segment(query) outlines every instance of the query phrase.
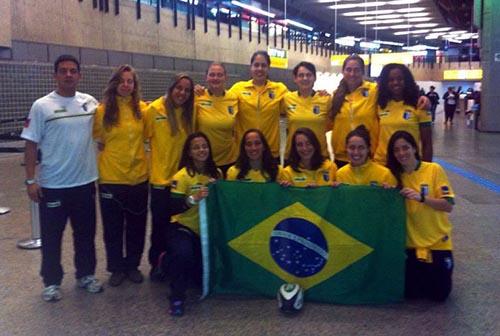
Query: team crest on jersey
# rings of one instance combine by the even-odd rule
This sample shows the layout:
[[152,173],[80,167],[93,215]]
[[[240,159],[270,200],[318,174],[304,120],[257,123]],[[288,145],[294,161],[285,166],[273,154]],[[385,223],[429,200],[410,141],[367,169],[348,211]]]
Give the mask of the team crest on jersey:
[[429,192],[429,188],[428,184],[421,184],[420,187],[420,193],[424,195],[424,196],[428,196]]
[[369,95],[369,90],[366,88],[365,87],[362,91],[362,96],[364,97],[368,97]]
[[233,106],[228,106],[227,109],[229,114],[232,115],[234,112]]
[[304,182],[306,181],[306,177],[302,176],[297,176],[292,179],[296,182]]
[[411,111],[407,110],[406,109],[403,113],[403,119],[408,120],[411,118]]
[[449,187],[447,186],[441,186],[441,191],[443,195],[449,195],[450,193]]
[[270,90],[268,93],[268,97],[271,99],[274,99],[275,98],[275,94],[273,90]]
[[247,96],[251,96],[251,92],[249,91],[242,91],[241,94]]
[[288,110],[293,111],[295,111],[297,106],[296,104],[291,104],[289,105],[288,106]]
[[156,116],[155,118],[155,122],[156,121],[166,120],[168,118],[165,116]]
[[178,181],[176,180],[172,180],[171,183],[171,189],[176,189],[178,184]]
[[323,179],[326,183],[327,182],[330,180],[329,176],[329,172],[327,171],[323,171],[322,174]]
[[316,104],[313,108],[313,113],[317,115],[318,114],[320,113],[320,107],[317,105]]
[[379,113],[379,117],[385,117],[389,115],[389,111],[385,110],[387,111],[380,111]]
[[369,185],[373,187],[378,186],[378,185],[377,181],[370,181]]
[[201,100],[200,105],[206,107],[211,107],[212,105],[212,101],[202,101]]

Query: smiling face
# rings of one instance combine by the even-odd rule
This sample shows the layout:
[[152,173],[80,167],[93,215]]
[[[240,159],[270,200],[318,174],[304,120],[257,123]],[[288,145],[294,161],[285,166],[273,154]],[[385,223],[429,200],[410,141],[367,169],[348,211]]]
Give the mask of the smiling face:
[[268,77],[269,68],[269,64],[264,56],[259,54],[260,55],[256,55],[252,63],[251,62],[251,66],[250,70],[252,79],[258,84],[264,84]]
[[298,88],[300,92],[304,92],[311,91],[314,85],[316,78],[312,72],[305,67],[303,66],[302,66],[297,69],[297,73],[294,77],[294,81]]
[[244,142],[245,152],[250,161],[257,161],[262,160],[264,146],[260,137],[258,133],[254,132],[249,132],[245,137]]
[[358,136],[351,136],[347,142],[346,147],[347,152],[351,165],[355,167],[363,165],[367,161],[369,153],[369,149],[364,139]]
[[315,152],[315,149],[308,137],[303,134],[297,134],[295,138],[295,143],[297,152],[302,162],[310,162],[311,158],[312,158]]
[[416,149],[408,141],[403,138],[400,138],[394,142],[393,151],[395,157],[398,161],[403,167],[413,167],[416,162]]
[[205,138],[201,137],[195,137],[197,138],[193,138],[190,144],[190,148],[189,155],[193,160],[196,166],[204,163],[208,159],[209,153],[209,147],[207,142]]
[[361,85],[363,80],[363,74],[364,70],[362,65],[358,61],[354,60],[349,60],[345,65],[342,71],[343,77],[351,90],[355,89]]
[[134,90],[135,85],[133,73],[129,71],[125,71],[123,72],[122,72],[120,77],[120,81],[117,87],[117,92],[119,96],[125,97],[131,95]]
[[217,92],[225,90],[226,74],[224,68],[220,65],[215,64],[210,66],[207,72],[206,81],[208,85],[208,89],[213,92]]
[[72,61],[63,61],[58,64],[57,69],[54,75],[55,80],[57,85],[57,91],[60,95],[67,96],[71,96],[75,94],[76,88],[81,78],[81,75],[79,71],[76,63]]
[[178,107],[182,106],[189,98],[191,94],[192,86],[191,88],[191,83],[188,79],[184,78],[183,78],[177,82],[172,91],[172,100],[175,106]]
[[399,68],[395,68],[391,70],[390,71],[388,77],[388,88],[392,95],[394,99],[399,100],[403,99],[404,88],[405,84],[403,72]]

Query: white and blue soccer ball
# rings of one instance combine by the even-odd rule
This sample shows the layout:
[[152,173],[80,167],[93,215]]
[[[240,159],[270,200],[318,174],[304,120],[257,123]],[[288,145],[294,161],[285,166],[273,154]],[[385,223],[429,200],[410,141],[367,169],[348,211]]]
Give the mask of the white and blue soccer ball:
[[277,294],[278,304],[280,311],[286,314],[293,314],[298,312],[302,309],[304,301],[304,294],[303,290],[300,285],[291,283],[287,283],[280,286]]

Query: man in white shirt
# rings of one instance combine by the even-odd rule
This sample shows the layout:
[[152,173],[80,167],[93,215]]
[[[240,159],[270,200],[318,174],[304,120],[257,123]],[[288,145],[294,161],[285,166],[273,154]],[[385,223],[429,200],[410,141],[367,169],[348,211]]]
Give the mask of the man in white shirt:
[[[81,77],[78,59],[70,55],[61,55],[54,63],[54,79],[57,86],[56,90],[34,102],[21,135],[26,141],[25,155],[27,192],[31,200],[39,203],[42,246],[42,257],[41,274],[45,286],[41,297],[46,301],[58,301],[62,297],[60,287],[63,276],[61,261],[61,248],[64,229],[69,218],[72,226],[74,246],[77,286],[91,293],[100,293],[103,289],[101,284],[94,276],[96,262],[94,241],[96,228],[95,199],[95,182],[98,176],[92,134],[93,117],[97,102],[92,96],[75,91]],[[38,149],[41,150],[42,157],[38,177],[34,176]]]

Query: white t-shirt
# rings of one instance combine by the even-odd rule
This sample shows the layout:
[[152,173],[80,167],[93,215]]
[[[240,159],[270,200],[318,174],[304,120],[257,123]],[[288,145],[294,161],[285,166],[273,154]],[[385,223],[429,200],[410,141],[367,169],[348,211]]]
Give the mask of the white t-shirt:
[[35,101],[32,106],[28,119],[21,135],[22,138],[35,142],[42,153],[42,160],[39,172],[38,182],[42,187],[51,188],[68,188],[83,185],[96,180],[98,176],[97,171],[95,152],[92,136],[93,118],[98,103],[95,98],[87,94],[76,92],[74,97],[62,97],[54,91],[49,94]]

